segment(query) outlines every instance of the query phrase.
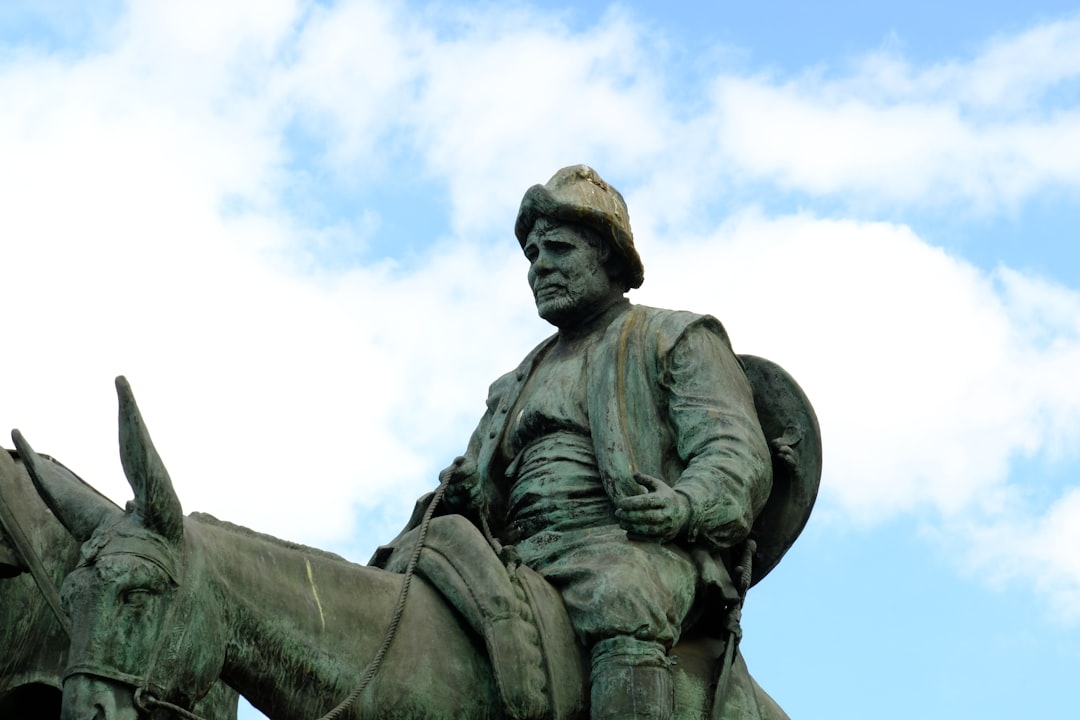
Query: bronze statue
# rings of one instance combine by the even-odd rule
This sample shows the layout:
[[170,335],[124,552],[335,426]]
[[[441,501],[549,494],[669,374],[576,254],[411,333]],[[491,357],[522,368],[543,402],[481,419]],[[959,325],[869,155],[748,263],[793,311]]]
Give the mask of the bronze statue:
[[[60,720],[61,690],[67,664],[69,637],[28,571],[27,563],[11,538],[12,530],[0,520],[0,649],[0,718],[19,720]],[[80,546],[47,508],[34,488],[17,453],[0,448],[0,501],[18,515],[10,520],[17,522],[30,546],[28,550],[36,554],[49,581],[57,586],[78,563]],[[235,720],[237,713],[237,694],[219,682],[194,711],[211,720]],[[71,471],[53,459],[42,458],[54,474],[68,477],[73,482],[81,482]],[[101,503],[112,503],[85,486]]]
[[[539,315],[558,329],[511,372],[492,383],[484,415],[463,454],[446,471],[446,512],[467,516],[472,524],[456,523],[445,548],[430,540],[417,570],[454,598],[463,587],[490,586],[491,576],[452,556],[482,557],[484,545],[513,547],[513,560],[537,572],[558,589],[581,645],[590,653],[592,719],[671,718],[675,703],[672,648],[686,630],[710,626],[723,611],[741,602],[742,591],[732,574],[772,489],[773,459],[755,408],[754,390],[720,323],[712,317],[629,304],[624,293],[641,285],[644,277],[623,197],[588,166],[563,167],[546,183],[527,190],[514,229],[529,265],[528,279]],[[511,607],[487,602],[488,616],[468,617],[494,657],[532,657],[533,636]],[[512,717],[542,717],[544,677],[529,677],[518,664],[495,663],[496,678]],[[375,556],[375,563],[400,569],[411,538],[408,531]],[[791,445],[781,442],[776,450],[792,454]]]
[[738,649],[740,611],[747,590],[773,568],[804,526],[816,493],[821,459],[817,421],[802,391],[783,370],[764,359],[735,355],[720,322],[708,316],[631,305],[623,295],[644,280],[622,197],[590,168],[574,165],[525,193],[515,230],[529,264],[529,280],[540,315],[559,330],[492,386],[487,409],[465,452],[440,474],[440,489],[420,502],[408,527],[365,567],[198,515],[184,518],[171,481],[154,449],[126,381],[119,378],[121,458],[136,500],[122,513],[40,460],[16,432],[16,444],[42,494],[62,522],[83,544],[81,564],[66,579],[63,591],[74,629],[64,704],[79,718],[104,705],[117,709],[102,720],[132,719],[140,709],[192,706],[219,677],[274,720],[303,717],[458,718],[690,718],[779,720],[788,716],[752,681]]

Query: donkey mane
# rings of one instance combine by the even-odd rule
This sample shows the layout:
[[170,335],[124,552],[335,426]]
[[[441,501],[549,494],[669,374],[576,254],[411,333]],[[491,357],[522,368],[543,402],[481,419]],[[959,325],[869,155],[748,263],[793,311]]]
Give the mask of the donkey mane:
[[253,539],[269,542],[286,549],[299,551],[310,555],[343,562],[352,562],[339,555],[325,550],[315,548],[291,541],[281,539],[275,536],[253,530],[247,527],[223,520],[204,512],[194,511],[187,516],[198,523],[218,528]]

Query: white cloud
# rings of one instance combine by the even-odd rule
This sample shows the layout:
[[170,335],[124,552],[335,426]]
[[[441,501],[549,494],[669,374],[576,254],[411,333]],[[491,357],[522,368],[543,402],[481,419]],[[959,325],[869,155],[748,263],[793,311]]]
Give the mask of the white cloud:
[[[1009,472],[1017,456],[1072,457],[1079,433],[1077,293],[1005,267],[988,274],[932,246],[901,225],[740,212],[719,227],[702,226],[700,209],[723,187],[761,181],[842,200],[1008,206],[1049,185],[1075,189],[1080,122],[1067,110],[1039,113],[1034,100],[1077,75],[1068,41],[1076,23],[1030,31],[1064,53],[1035,53],[1027,70],[1014,67],[1030,36],[999,40],[976,59],[925,71],[865,66],[838,80],[719,76],[711,104],[691,112],[664,99],[677,79],[630,17],[612,14],[603,26],[581,34],[521,9],[463,17],[450,33],[435,10],[410,17],[400,6],[355,1],[328,8],[287,3],[178,17],[167,7],[142,3],[114,28],[104,51],[78,60],[27,54],[0,66],[0,187],[3,258],[0,302],[11,314],[0,425],[21,427],[38,449],[55,454],[120,499],[127,496],[116,460],[112,375],[128,374],[186,506],[314,544],[345,544],[358,511],[404,498],[402,511],[464,444],[490,383],[547,331],[530,308],[510,223],[521,192],[565,163],[588,160],[627,192],[649,278],[637,300],[713,312],[727,324],[738,350],[771,357],[792,370],[819,407],[826,443],[826,497],[843,522],[870,523],[910,512],[961,522],[976,516],[988,530],[968,541],[977,557],[984,537],[1008,530],[1003,509],[1018,483]],[[313,235],[360,241],[381,229],[376,219],[311,226],[282,201],[295,122],[323,148],[335,183],[390,172],[436,180],[451,196],[446,234],[421,257],[370,264],[335,273],[287,263]],[[1042,543],[1047,593],[1075,587],[1079,573],[1058,541]],[[1050,512],[1030,511],[1029,538],[1058,538],[1074,511],[1071,489]],[[1020,95],[1007,90],[1027,83],[1047,89]],[[866,90],[870,70],[889,80]],[[402,155],[417,158],[417,167],[395,166]],[[416,198],[416,212],[442,212]]]
[[[647,45],[639,28],[617,16],[600,28],[579,35],[532,15],[514,23],[515,18],[479,18],[462,37],[426,48],[425,86],[415,111],[419,146],[434,173],[449,180],[457,231],[490,230],[492,217],[504,217],[515,209],[522,187],[546,180],[556,167],[588,160],[618,173],[654,156],[664,147],[668,118],[662,104],[661,87],[648,62]],[[500,214],[492,213],[492,198],[497,198]]]
[[1066,159],[1080,155],[1080,116],[1067,89],[1058,101],[1058,88],[1075,86],[1080,75],[1080,20],[1073,19],[1033,28],[1019,35],[994,39],[974,58],[950,61],[927,68],[915,68],[893,54],[871,54],[849,67],[826,74],[819,69],[794,78],[723,76],[716,78],[713,90],[715,127],[724,158],[750,177],[779,183],[782,187],[815,195],[841,195],[862,202],[940,207],[974,203],[973,211],[995,213],[1010,209],[1048,186],[1062,185],[1075,189],[1080,182],[1080,169]]
[[1080,181],[1080,171],[1065,159],[1080,151],[1080,114],[1072,111],[1014,122],[974,122],[950,103],[916,99],[880,106],[854,94],[832,99],[826,89],[796,83],[779,86],[742,78],[726,78],[716,84],[720,142],[729,161],[750,178],[771,180],[788,189],[824,196],[846,195],[855,200],[879,204],[942,207],[973,203],[967,212],[996,213],[1009,210],[1051,184],[1075,188]]
[[1064,624],[1080,623],[1080,560],[1076,552],[1080,538],[1080,489],[1074,487],[1067,490],[1042,512],[1029,511],[1029,503],[1015,502],[1011,514],[988,521],[965,523],[962,527],[938,534],[944,541],[959,545],[968,551],[964,561],[967,570],[999,586],[1009,583],[1028,587],[1049,598],[1051,608]]
[[1080,18],[1073,18],[1035,26],[1017,35],[1000,36],[989,41],[979,54],[968,64],[953,62],[923,72],[926,82],[940,76],[942,95],[951,95],[977,109],[1002,109],[1027,114],[1035,107],[1034,103],[1063,84],[1075,82],[1080,70]]
[[344,174],[355,172],[355,168],[364,166],[368,181],[395,169],[387,165],[386,145],[390,135],[401,128],[403,111],[412,104],[416,84],[420,79],[420,49],[431,41],[431,29],[409,18],[407,9],[401,4],[372,2],[350,2],[331,7],[314,6],[306,22],[292,30],[296,33],[281,60],[281,74],[275,79],[282,95],[283,111],[295,117],[298,123],[328,146],[319,161]]

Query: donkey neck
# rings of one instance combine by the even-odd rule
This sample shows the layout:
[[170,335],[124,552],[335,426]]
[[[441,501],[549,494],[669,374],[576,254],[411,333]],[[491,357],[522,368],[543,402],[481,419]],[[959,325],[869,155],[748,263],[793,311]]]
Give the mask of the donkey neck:
[[205,549],[211,585],[206,599],[220,606],[225,628],[226,655],[221,678],[269,716],[316,717],[329,710],[354,688],[381,642],[401,583],[401,577],[353,564],[341,558],[219,522],[210,522],[204,517],[188,527],[198,533],[199,544]]

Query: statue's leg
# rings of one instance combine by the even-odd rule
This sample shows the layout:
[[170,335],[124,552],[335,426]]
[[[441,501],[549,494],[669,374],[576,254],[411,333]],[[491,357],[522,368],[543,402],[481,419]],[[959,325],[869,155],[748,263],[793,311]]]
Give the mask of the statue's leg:
[[688,553],[674,546],[628,541],[624,529],[616,525],[573,532],[540,534],[517,546],[526,563],[546,577],[560,592],[577,635],[592,654],[591,718],[607,720],[617,718],[668,719],[673,713],[673,678],[667,651],[678,640],[682,624],[693,603],[697,587],[696,566]]
[[630,637],[614,637],[597,642],[592,650],[591,720],[668,720],[672,717],[674,706],[673,678],[669,659],[663,645],[654,641],[645,641]]

